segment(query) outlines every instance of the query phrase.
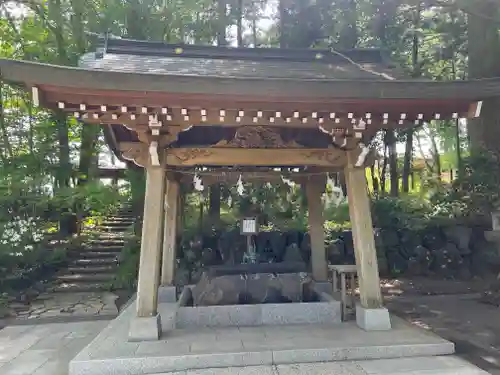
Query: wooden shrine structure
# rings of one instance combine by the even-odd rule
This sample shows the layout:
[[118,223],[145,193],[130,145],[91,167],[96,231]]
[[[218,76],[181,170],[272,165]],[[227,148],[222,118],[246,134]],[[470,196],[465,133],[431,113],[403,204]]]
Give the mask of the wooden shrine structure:
[[96,52],[83,55],[78,68],[0,59],[0,73],[3,80],[23,84],[31,90],[34,103],[50,109],[64,111],[86,123],[98,123],[104,128],[107,142],[118,156],[146,168],[147,176],[137,300],[137,317],[157,316],[158,286],[173,285],[176,260],[175,239],[179,182],[185,179],[192,181],[194,170],[234,182],[242,175],[244,180],[279,180],[284,173],[304,186],[308,195],[313,277],[320,282],[327,280],[321,196],[324,190],[326,173],[345,170],[356,259],[359,277],[361,306],[371,309],[383,306],[364,166],[368,159],[371,140],[378,130],[386,128],[409,128],[436,119],[474,118],[480,115],[482,99],[500,95],[500,79],[444,82],[406,79],[381,51],[368,49],[347,51],[317,50],[247,49],[205,46],[178,45],[107,38]]

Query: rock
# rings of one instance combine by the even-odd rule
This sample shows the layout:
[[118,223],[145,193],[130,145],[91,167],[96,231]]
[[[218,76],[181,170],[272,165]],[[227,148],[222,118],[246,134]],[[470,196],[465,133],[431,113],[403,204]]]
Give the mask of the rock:
[[27,310],[29,310],[29,305],[28,305],[24,303],[15,302],[9,304],[9,308],[17,312]]
[[240,293],[245,292],[245,281],[241,275],[228,275],[216,277],[211,279],[205,271],[200,280],[192,290],[194,306],[238,305],[240,298]]
[[425,246],[419,245],[415,248],[413,256],[409,258],[408,264],[407,273],[413,276],[417,276],[428,275],[432,261],[432,257],[430,252]]
[[181,287],[189,284],[190,280],[190,271],[181,265],[179,265],[176,270],[174,280],[176,286],[180,286]]
[[201,266],[199,267],[195,267],[195,269],[191,271],[190,275],[191,279],[191,284],[195,284],[198,283],[202,276],[203,272],[203,270]]
[[432,252],[433,252],[442,248],[446,245],[446,240],[443,234],[440,229],[434,228],[430,228],[423,234],[422,245],[424,246]]
[[387,261],[388,267],[391,273],[397,275],[406,272],[408,265],[408,261],[404,258],[397,252],[389,252],[391,253],[387,253]]
[[326,250],[327,254],[327,258],[331,265],[332,264],[340,264],[343,262],[345,251],[345,243],[339,238],[335,240],[329,245],[328,246]]
[[211,278],[207,273],[203,273],[201,279],[193,289],[193,300],[195,306],[201,306],[224,305],[272,303],[302,302],[303,298],[304,290],[313,290],[313,280],[306,274],[254,274],[246,276],[240,275],[229,275],[219,276]]
[[343,231],[340,237],[340,238],[344,243],[344,247],[345,251],[344,256],[346,263],[351,264],[355,263],[355,257],[354,246],[353,242],[352,231]]
[[463,255],[468,254],[471,252],[469,245],[471,240],[472,232],[472,228],[464,226],[455,226],[444,229],[444,232],[448,240],[455,244]]
[[291,231],[286,232],[284,236],[285,240],[285,248],[294,243],[298,245],[301,243],[301,236],[302,236],[301,232],[295,230],[291,230]]
[[202,250],[201,261],[204,266],[211,266],[220,263],[218,259],[218,255],[216,251],[210,248],[206,248]]
[[389,273],[389,265],[386,257],[384,256],[379,255],[377,258],[379,273],[382,275],[388,275]]
[[433,269],[438,273],[446,277],[451,277],[456,276],[456,272],[460,267],[463,262],[460,252],[455,244],[447,242],[444,247],[438,250],[433,252]]
[[[262,302],[264,304],[271,304],[284,303],[286,299],[285,298],[281,293],[279,289],[275,287],[269,286],[266,290],[265,296]],[[292,301],[286,300],[290,303]]]
[[300,249],[302,256],[302,257],[306,263],[309,263],[311,255],[311,246],[310,235],[309,233],[305,233],[300,245]]
[[303,263],[304,261],[299,248],[298,248],[297,244],[292,244],[286,248],[285,253],[283,257],[283,262],[299,262]]
[[279,284],[282,295],[287,299],[293,302],[301,302],[304,288],[308,286],[313,283],[313,282],[309,275],[305,274],[281,274],[276,279]]
[[380,230],[380,234],[381,240],[383,245],[386,250],[390,248],[396,248],[398,247],[400,242],[399,239],[398,233],[394,230],[390,229],[382,229]]

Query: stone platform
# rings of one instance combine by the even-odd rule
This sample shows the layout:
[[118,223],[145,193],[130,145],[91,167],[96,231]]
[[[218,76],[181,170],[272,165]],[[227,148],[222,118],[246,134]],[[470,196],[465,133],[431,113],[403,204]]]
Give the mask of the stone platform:
[[488,373],[461,359],[451,356],[442,356],[440,357],[425,357],[377,360],[318,363],[260,366],[253,366],[242,368],[216,368],[197,370],[191,370],[158,374],[156,375],[488,375]]
[[[358,328],[355,322],[332,325],[317,324],[247,327],[213,327],[190,329],[180,329],[163,333],[160,341],[146,342],[127,342],[129,322],[135,313],[135,303],[132,303],[118,318],[114,320],[85,348],[69,364],[69,375],[110,375],[122,374],[131,375],[154,374],[201,369],[252,366],[277,366],[290,364],[384,359],[446,355],[454,353],[454,344],[427,332],[414,328],[397,318],[393,318],[393,329],[389,331],[367,332]],[[175,304],[160,304],[160,313],[168,314]]]

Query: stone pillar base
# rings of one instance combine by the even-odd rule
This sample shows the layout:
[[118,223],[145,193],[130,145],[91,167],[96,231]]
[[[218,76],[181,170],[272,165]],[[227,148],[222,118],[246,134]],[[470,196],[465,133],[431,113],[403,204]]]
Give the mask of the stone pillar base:
[[132,342],[145,341],[155,341],[159,340],[161,333],[161,318],[159,314],[155,316],[151,317],[133,317],[131,320],[129,330],[129,336],[128,341]]
[[175,286],[160,286],[158,292],[158,302],[161,303],[173,303],[177,302],[177,291]]
[[356,319],[357,325],[361,328],[366,331],[382,331],[391,329],[391,324],[389,312],[386,308],[381,308],[371,309],[362,307],[359,303],[356,306]]

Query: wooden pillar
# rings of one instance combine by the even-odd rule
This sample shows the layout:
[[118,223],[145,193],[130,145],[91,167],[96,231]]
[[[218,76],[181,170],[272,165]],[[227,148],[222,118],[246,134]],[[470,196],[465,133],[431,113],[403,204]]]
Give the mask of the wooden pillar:
[[364,167],[355,167],[356,160],[356,156],[348,151],[348,164],[345,171],[347,187],[350,218],[352,225],[352,230],[356,262],[358,274],[361,306],[370,309],[374,309],[382,307],[382,301],[378,265],[374,237],[369,198]]
[[311,261],[313,277],[317,281],[322,282],[328,280],[327,263],[326,256],[324,227],[323,210],[323,206],[321,198],[325,187],[325,181],[323,178],[317,179],[312,179],[312,178],[306,182],[306,192],[308,204],[309,216],[309,231],[311,242]]
[[179,183],[174,180],[169,180],[167,177],[166,182],[165,206],[163,248],[161,279],[161,286],[173,286],[174,282],[176,259],[176,243],[178,215],[179,189]]
[[140,258],[138,281],[137,300],[137,317],[151,317],[157,315],[158,293],[158,287],[161,257],[162,227],[162,216],[163,212],[165,171],[163,167],[157,166],[148,166],[146,169],[146,184],[143,221]]

